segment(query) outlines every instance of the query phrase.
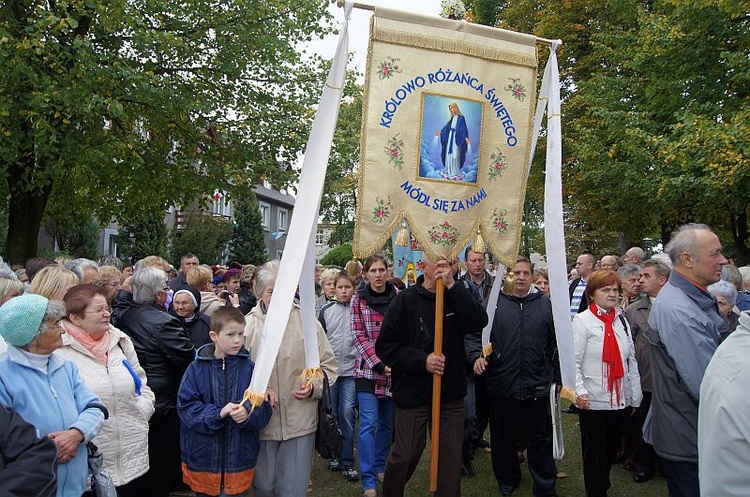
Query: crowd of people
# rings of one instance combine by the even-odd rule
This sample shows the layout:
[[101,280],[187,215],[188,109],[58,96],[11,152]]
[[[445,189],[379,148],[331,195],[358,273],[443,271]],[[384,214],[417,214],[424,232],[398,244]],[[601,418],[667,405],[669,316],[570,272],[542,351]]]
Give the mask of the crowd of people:
[[[3,429],[0,495],[91,496],[86,447],[93,442],[104,455],[103,465],[120,496],[165,496],[187,487],[200,496],[239,495],[306,497],[312,472],[319,400],[323,393],[323,378],[303,379],[306,364],[302,312],[295,300],[260,407],[243,399],[253,374],[279,268],[278,260],[257,267],[233,263],[226,267],[202,265],[194,254],[184,254],[178,270],[156,255],[128,265],[115,258],[54,260],[37,256],[22,269],[0,266],[0,425]],[[489,450],[500,495],[513,495],[523,478],[522,463],[527,462],[535,496],[555,496],[559,474],[553,454],[553,431],[549,399],[562,380],[548,274],[521,256],[500,275],[484,253],[465,249],[463,272],[457,262],[425,260],[419,278],[394,279],[384,256],[316,270],[318,353],[342,435],[342,450],[326,467],[360,488],[363,497],[402,496],[424,452],[432,413],[433,377],[440,377],[440,421],[437,496],[461,496],[461,479],[477,475],[472,462],[476,449]],[[640,483],[661,472],[672,496],[746,495],[750,419],[744,394],[750,383],[745,351],[750,347],[750,283],[750,268],[737,268],[722,255],[720,239],[705,224],[681,226],[661,253],[649,257],[637,246],[620,256],[581,253],[569,274],[569,297],[575,360],[575,402],[567,409],[579,419],[586,496],[607,496],[612,466],[620,460]],[[443,292],[442,353],[434,354],[436,294]],[[480,338],[489,321],[489,348]]]

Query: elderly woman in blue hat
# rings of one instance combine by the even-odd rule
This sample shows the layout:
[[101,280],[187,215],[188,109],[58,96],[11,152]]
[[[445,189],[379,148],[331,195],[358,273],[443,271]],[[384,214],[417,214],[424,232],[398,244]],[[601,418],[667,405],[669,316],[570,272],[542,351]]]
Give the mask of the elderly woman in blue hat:
[[66,315],[63,302],[47,300],[44,296],[29,294],[11,300],[0,308],[0,333],[9,346],[7,352],[0,355],[0,404],[16,410],[24,419],[35,427],[39,435],[53,439],[57,448],[57,497],[80,496],[84,491],[88,471],[86,445],[102,428],[106,411],[99,398],[84,385],[75,366],[57,356],[54,351],[62,345],[60,320]]

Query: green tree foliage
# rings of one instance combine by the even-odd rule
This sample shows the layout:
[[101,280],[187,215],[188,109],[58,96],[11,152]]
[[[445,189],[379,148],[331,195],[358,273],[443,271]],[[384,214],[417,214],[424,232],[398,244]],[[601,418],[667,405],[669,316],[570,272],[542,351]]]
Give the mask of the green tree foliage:
[[53,2],[22,0],[0,3],[0,173],[7,179],[10,194],[8,250],[11,261],[35,255],[38,229],[46,209],[61,211],[75,201],[79,210],[104,222],[133,218],[141,212],[192,203],[217,189],[233,192],[262,176],[278,185],[290,182],[294,173],[277,165],[292,162],[304,146],[314,103],[318,99],[323,64],[298,52],[298,45],[331,31],[325,2],[309,0],[242,1],[156,0],[145,3],[131,0],[60,0]]
[[321,204],[321,214],[324,221],[335,226],[327,245],[333,246],[345,243],[351,244],[353,240],[357,193],[358,173],[360,154],[360,135],[363,99],[363,87],[354,83],[354,74],[349,74],[347,85],[347,97],[340,107],[338,120],[328,165]]
[[229,259],[239,261],[245,264],[261,265],[268,260],[265,242],[265,233],[257,199],[254,194],[239,196],[233,200],[234,210],[234,222],[232,238],[230,242]]
[[230,220],[203,214],[194,214],[187,220],[184,232],[180,233],[173,231],[172,238],[172,253],[181,255],[190,252],[196,255],[201,262],[209,264],[214,264],[222,261],[227,245],[233,235],[233,226]]
[[128,259],[133,262],[150,255],[157,255],[169,260],[168,241],[168,235],[164,220],[164,211],[153,211],[143,213],[133,218],[119,230],[118,241],[119,251],[124,259]]
[[325,266],[333,265],[344,268],[348,261],[352,260],[353,256],[352,244],[342,244],[332,249],[321,259],[320,263]]
[[748,152],[750,141],[748,94],[750,83],[750,39],[746,3],[723,0],[606,1],[583,0],[574,2],[518,0],[495,3],[500,7],[499,26],[564,40],[559,54],[563,89],[563,135],[566,236],[570,253],[588,249],[598,254],[624,248],[650,237],[666,241],[672,229],[687,221],[705,222],[715,227],[742,263],[749,259],[747,213],[750,196]]
[[46,230],[53,238],[56,241],[60,251],[65,253],[74,258],[83,257],[94,260],[98,259],[98,243],[100,232],[100,227],[97,222],[78,218],[75,214],[63,218],[51,219],[46,223]]

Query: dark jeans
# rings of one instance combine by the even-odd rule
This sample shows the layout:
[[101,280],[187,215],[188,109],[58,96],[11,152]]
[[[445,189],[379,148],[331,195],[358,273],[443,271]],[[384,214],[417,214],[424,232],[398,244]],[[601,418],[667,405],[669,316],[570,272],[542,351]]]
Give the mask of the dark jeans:
[[533,481],[533,496],[556,496],[556,467],[552,452],[552,428],[548,399],[544,397],[536,399],[521,400],[513,399],[491,399],[490,427],[492,446],[491,456],[493,472],[500,486],[509,486],[516,488],[521,480],[521,471],[517,453],[518,427],[523,426],[523,437],[527,450],[528,465]]
[[[403,497],[406,485],[412,476],[425,449],[427,435],[427,431],[431,425],[431,406],[423,406],[411,409],[396,408],[395,427],[395,440],[386,464],[386,468],[382,491],[383,497]],[[433,497],[460,497],[461,436],[464,419],[464,409],[463,400],[441,405],[440,420],[438,475],[437,489]]]
[[579,409],[579,419],[582,449],[584,478],[586,493],[587,497],[606,497],[607,491],[611,486],[610,479],[610,471],[620,446],[621,436],[632,408],[617,410],[589,410]]
[[700,497],[698,469],[698,463],[670,461],[663,459],[661,461],[663,471],[667,481],[669,497]]
[[165,412],[156,412],[150,419],[149,425],[148,444],[150,469],[144,476],[138,479],[144,491],[141,495],[148,495],[152,497],[166,497],[181,484],[182,478],[180,444],[180,421],[176,409]]
[[487,373],[481,375],[475,376],[475,415],[474,426],[472,436],[472,442],[476,446],[483,437],[489,422],[491,402],[487,392],[486,379]]
[[462,456],[464,459],[468,459],[471,451],[471,445],[476,415],[475,396],[475,377],[473,374],[469,374],[467,378],[467,393],[464,399],[464,410],[465,414],[464,423],[464,428],[462,444]]

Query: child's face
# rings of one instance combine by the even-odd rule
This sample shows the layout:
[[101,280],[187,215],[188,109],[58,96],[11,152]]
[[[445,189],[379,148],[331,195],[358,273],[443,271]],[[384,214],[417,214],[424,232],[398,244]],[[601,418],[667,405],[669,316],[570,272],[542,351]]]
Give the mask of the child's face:
[[338,300],[342,303],[346,303],[350,302],[354,291],[354,287],[350,281],[346,278],[339,278],[335,284],[336,295]]
[[232,321],[228,321],[218,333],[215,331],[210,331],[210,337],[215,344],[215,350],[214,357],[221,358],[228,356],[236,355],[243,345],[245,324]]

